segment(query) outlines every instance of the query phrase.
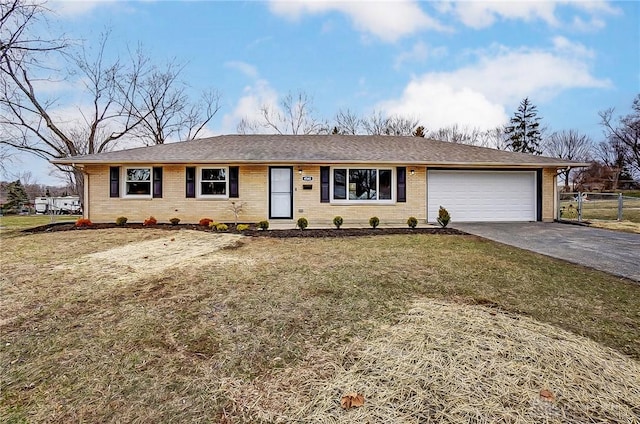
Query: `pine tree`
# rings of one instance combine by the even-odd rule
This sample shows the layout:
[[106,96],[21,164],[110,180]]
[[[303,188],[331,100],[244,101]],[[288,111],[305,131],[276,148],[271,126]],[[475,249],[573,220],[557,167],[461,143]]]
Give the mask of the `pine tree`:
[[539,121],[542,119],[537,116],[537,107],[529,102],[529,98],[524,98],[521,102],[516,113],[510,120],[510,125],[505,127],[505,133],[508,138],[507,142],[512,151],[517,152],[540,154],[542,153],[540,145],[542,140]]
[[413,135],[413,136],[418,137],[425,137],[425,131],[424,133],[425,127],[423,126],[419,126],[414,130]]
[[7,201],[5,205],[5,210],[8,211],[15,212],[19,211],[24,204],[28,202],[28,197],[24,187],[20,181],[21,180],[15,180],[17,181],[7,184]]

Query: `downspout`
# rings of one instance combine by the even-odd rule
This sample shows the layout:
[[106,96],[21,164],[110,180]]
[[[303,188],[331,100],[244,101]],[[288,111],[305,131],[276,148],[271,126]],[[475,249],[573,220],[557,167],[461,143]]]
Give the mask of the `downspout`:
[[90,213],[90,206],[89,192],[90,176],[87,172],[83,170],[83,174],[84,182],[83,186],[84,198],[84,202],[82,206],[83,210],[83,219],[89,219]]

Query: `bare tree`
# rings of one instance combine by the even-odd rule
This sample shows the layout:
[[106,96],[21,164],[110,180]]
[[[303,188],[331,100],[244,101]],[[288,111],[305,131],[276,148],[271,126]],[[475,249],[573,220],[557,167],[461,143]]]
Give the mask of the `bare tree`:
[[[46,39],[37,34],[32,33],[31,28],[34,22],[43,21],[46,10],[40,1],[10,0],[5,2],[0,2],[0,69],[4,69],[7,62],[13,62],[28,63],[32,66],[40,67],[39,63],[35,58],[37,53],[45,54],[49,52],[62,50],[67,46],[67,42],[63,38],[55,39]],[[0,172],[5,176],[7,171],[6,167],[12,160],[12,150],[7,148],[5,142],[9,141],[14,135],[6,129],[0,132]],[[6,87],[7,83],[3,74],[0,70],[0,86]],[[3,90],[2,95],[6,94],[7,90]]]
[[132,130],[132,135],[142,140],[145,145],[162,144],[171,139],[182,141],[189,141],[197,138],[205,127],[220,109],[220,95],[218,91],[212,89],[203,93],[200,100],[194,103],[189,98],[186,85],[180,81],[179,77],[183,68],[174,61],[169,63],[165,69],[153,68],[148,77],[140,86],[141,108],[133,111],[140,120],[140,124]]
[[613,119],[614,109],[610,108],[599,113],[601,120],[601,124],[604,128],[606,138],[607,142],[611,144],[614,151],[620,150],[624,150],[624,156],[626,163],[634,174],[640,175],[640,94],[638,94],[634,100],[632,106],[632,112],[625,116],[619,118],[616,124]]
[[413,135],[414,130],[418,127],[419,120],[415,118],[397,115],[393,115],[387,118],[387,126],[385,131],[385,135],[404,136],[409,136]]
[[361,134],[363,123],[361,119],[353,112],[348,109],[344,110],[340,109],[334,118],[334,133],[345,135],[354,135]]
[[[592,141],[587,135],[579,133],[577,130],[572,129],[555,132],[548,137],[543,144],[544,152],[550,156],[566,160],[587,161],[591,160],[591,154],[594,146]],[[569,185],[572,169],[566,169],[562,172],[565,182],[565,191],[569,191]]]
[[0,2],[0,62],[7,60],[31,60],[36,52],[46,52],[60,50],[66,47],[67,41],[61,38],[55,39],[44,39],[39,35],[32,33],[31,29],[34,22],[42,20],[47,10],[41,1],[10,0],[5,2]]
[[612,138],[607,141],[600,142],[595,148],[595,154],[605,167],[607,167],[611,170],[610,175],[611,185],[611,189],[615,190],[618,188],[620,177],[626,173],[626,166],[628,162],[627,154],[628,154],[626,146],[617,138]]
[[386,135],[387,128],[388,124],[388,118],[380,111],[373,111],[370,115],[362,119],[362,123],[363,127],[365,133],[369,135]]
[[474,145],[479,145],[481,132],[477,128],[473,128],[465,126],[461,126],[457,124],[454,124],[449,126],[440,128],[430,132],[429,136],[442,141],[446,141],[454,143]]
[[[94,51],[84,47],[72,51],[66,44],[37,40],[32,43],[29,33],[30,26],[38,23],[37,17],[45,15],[46,9],[36,3],[28,4],[23,0],[15,0],[7,9],[2,3],[2,52],[0,67],[0,145],[29,153],[47,160],[102,152],[114,149],[121,140],[144,135],[151,143],[164,142],[167,136],[185,130],[186,137],[195,137],[218,110],[218,98],[214,93],[206,100],[203,109],[189,105],[183,92],[176,86],[179,68],[171,66],[165,71],[153,66],[140,47],[126,59],[106,60],[109,31],[103,34]],[[59,52],[67,67],[62,71],[63,75],[82,87],[79,91],[82,100],[74,102],[76,116],[62,116],[59,112],[65,105],[37,90],[43,82],[54,83],[59,76],[55,71],[41,66],[43,55]],[[80,170],[60,165],[59,169],[68,173],[75,185],[75,192],[82,196],[83,179]],[[6,47],[5,34],[12,34],[11,43],[15,48]]]
[[[4,81],[0,101],[0,125],[14,135],[10,139],[1,141],[6,145],[21,151],[25,151],[48,160],[102,152],[114,147],[115,143],[141,122],[139,98],[139,85],[149,70],[148,59],[141,55],[134,56],[129,64],[125,65],[118,60],[108,64],[104,58],[108,32],[102,36],[96,52],[92,55],[84,47],[79,53],[66,55],[80,77],[86,97],[90,103],[86,106],[79,105],[77,111],[81,119],[72,125],[63,118],[57,117],[55,111],[60,105],[55,101],[37,93],[34,85],[41,80],[33,74],[25,62],[11,60],[9,55],[0,65]],[[78,194],[82,191],[82,176],[80,172],[66,167],[59,168],[74,173]]]
[[238,124],[237,131],[242,134],[263,132],[262,129],[269,133],[282,134],[305,135],[314,134],[327,133],[327,124],[316,118],[312,98],[304,92],[299,92],[294,95],[290,92],[281,100],[278,107],[266,104],[260,108],[260,119],[253,121],[245,118]]

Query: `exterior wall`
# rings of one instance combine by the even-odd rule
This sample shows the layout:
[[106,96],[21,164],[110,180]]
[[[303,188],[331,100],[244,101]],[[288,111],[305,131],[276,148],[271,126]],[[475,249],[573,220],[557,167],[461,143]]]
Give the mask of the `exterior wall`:
[[[406,202],[389,204],[372,202],[368,204],[346,204],[320,203],[320,166],[302,166],[303,172],[301,176],[298,172],[298,167],[294,167],[294,208],[293,213],[295,221],[300,217],[306,217],[311,225],[332,226],[332,221],[335,216],[342,216],[345,225],[359,225],[368,226],[369,217],[377,216],[380,220],[380,225],[396,223],[401,224],[405,223],[410,216],[414,216],[420,222],[426,222],[426,172],[424,167],[407,167],[406,184]],[[344,167],[376,167],[373,165],[344,165]],[[303,184],[312,184],[312,190],[303,190]],[[314,179],[309,182],[303,181],[303,177],[311,177]],[[396,176],[394,172],[393,181],[394,188],[396,183]],[[410,174],[411,169],[415,169],[415,175]]]
[[542,220],[546,222],[550,222],[557,218],[557,213],[555,205],[556,195],[555,193],[557,181],[557,172],[555,168],[545,168],[542,173]]
[[[85,209],[85,217],[94,222],[114,222],[118,216],[126,216],[129,222],[141,222],[152,215],[160,222],[166,223],[173,217],[180,218],[182,223],[196,223],[202,218],[207,217],[219,222],[233,222],[234,216],[230,209],[231,201],[243,202],[243,211],[238,218],[239,222],[255,222],[269,218],[269,167],[265,165],[244,165],[239,167],[239,199],[213,199],[185,198],[185,165],[163,165],[163,198],[134,199],[122,197],[116,198],[109,198],[109,165],[92,165],[85,168],[88,184],[85,200],[89,207]],[[302,176],[298,171],[298,166],[293,166],[293,220],[303,217],[307,218],[312,226],[332,225],[333,217],[339,215],[343,217],[345,225],[356,224],[368,225],[368,219],[373,216],[378,216],[382,226],[386,223],[405,223],[409,216],[414,216],[420,221],[426,220],[426,176],[424,168],[407,168],[407,202],[387,204],[336,204],[320,202],[320,166],[304,166]],[[311,184],[312,190],[303,190],[303,184]],[[303,176],[312,177],[313,181],[303,181]],[[410,174],[409,169],[415,169],[415,175]],[[153,164],[145,164],[140,166],[153,166]]]
[[130,222],[141,222],[153,215],[160,223],[166,223],[173,217],[180,218],[182,223],[196,223],[202,218],[209,218],[219,222],[234,222],[234,215],[230,209],[232,201],[243,202],[243,212],[239,215],[238,222],[256,222],[267,218],[268,190],[268,166],[241,166],[239,172],[239,199],[213,199],[185,198],[185,165],[163,165],[163,197],[145,199],[109,198],[109,166],[87,166],[84,171],[89,175],[88,197],[84,199],[89,205],[86,217],[95,222],[114,222],[117,217],[126,216]]
[[[130,222],[141,222],[152,215],[160,222],[166,223],[173,217],[180,218],[182,223],[196,223],[202,218],[207,217],[219,222],[233,222],[234,216],[230,208],[232,201],[243,203],[243,211],[238,218],[239,222],[255,222],[269,218],[269,167],[265,165],[242,165],[239,169],[239,199],[205,199],[185,197],[185,165],[163,165],[163,197],[145,199],[109,198],[109,165],[90,165],[85,168],[88,183],[85,187],[85,217],[95,222],[114,222],[118,216],[126,216]],[[408,217],[413,216],[420,222],[426,222],[427,176],[425,167],[407,167],[406,182],[406,203],[337,204],[320,202],[320,166],[293,166],[293,220],[303,217],[307,218],[311,226],[331,226],[333,218],[338,215],[342,216],[346,225],[359,225],[368,226],[368,218],[377,216],[382,224],[405,224]],[[556,180],[556,168],[544,169],[542,175],[542,221],[552,221],[556,215],[554,191]],[[303,184],[311,184],[311,190],[303,190]],[[303,177],[312,177],[312,181],[303,181]],[[302,175],[297,171],[302,168]],[[416,171],[412,176],[410,170]],[[143,164],[150,167],[154,164]]]

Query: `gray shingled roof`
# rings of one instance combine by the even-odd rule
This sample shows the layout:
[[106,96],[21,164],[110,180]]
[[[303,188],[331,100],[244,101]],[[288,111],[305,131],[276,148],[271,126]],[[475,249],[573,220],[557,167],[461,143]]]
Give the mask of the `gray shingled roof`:
[[587,166],[587,164],[540,156],[498,150],[415,137],[383,136],[303,135],[224,135],[191,141],[151,146],[62,159],[51,161],[60,164],[122,164],[145,163],[161,164],[248,163],[315,164],[359,163],[399,164],[441,166],[484,166],[545,167]]

